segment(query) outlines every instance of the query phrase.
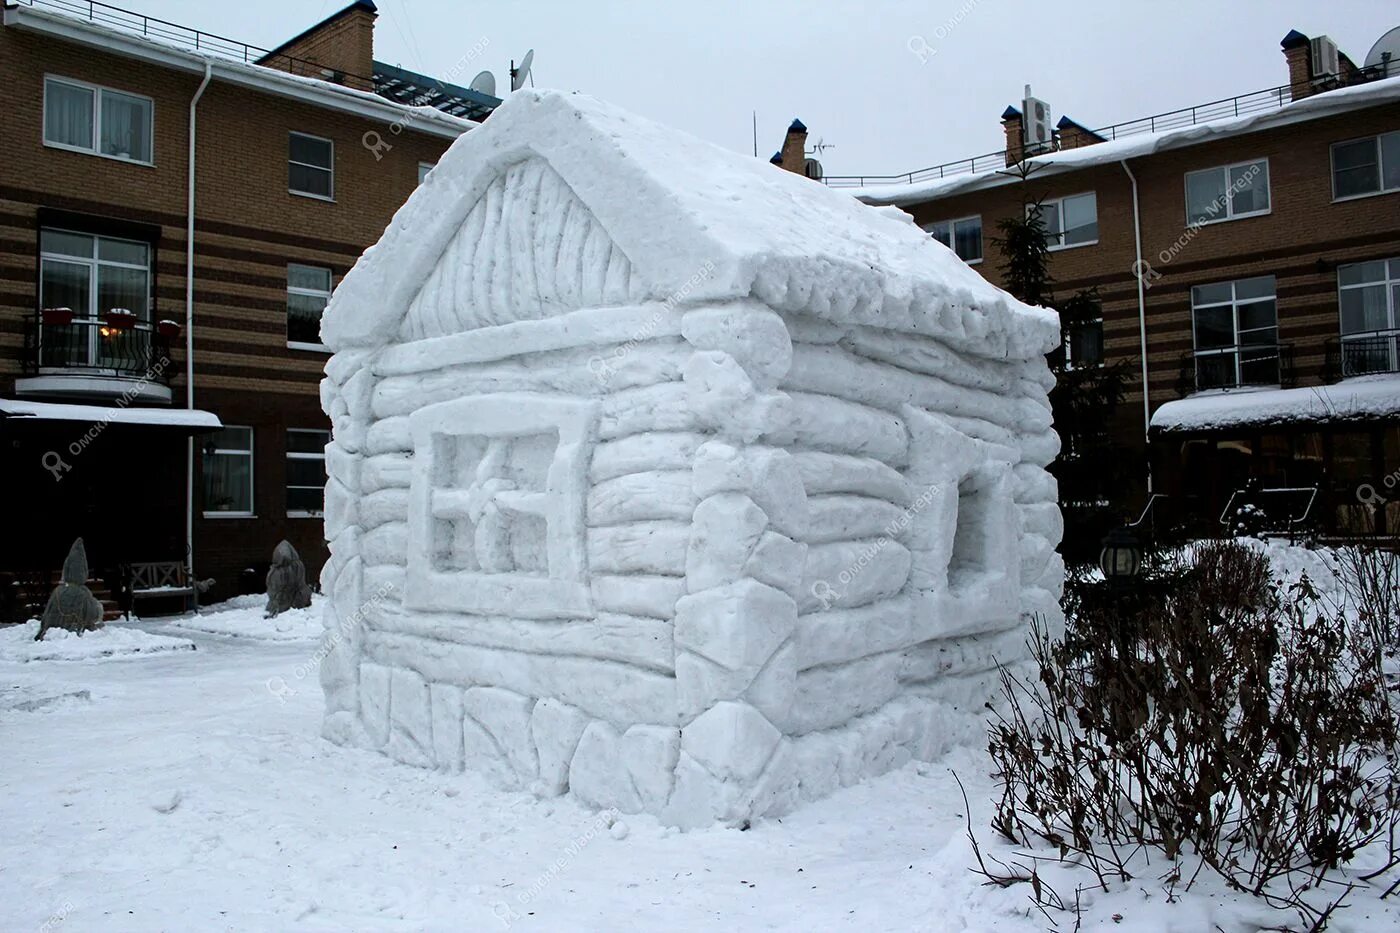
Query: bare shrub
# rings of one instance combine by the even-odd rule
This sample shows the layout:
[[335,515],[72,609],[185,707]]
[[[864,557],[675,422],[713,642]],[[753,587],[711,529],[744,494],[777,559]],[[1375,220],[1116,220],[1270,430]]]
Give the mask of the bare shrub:
[[989,731],[989,746],[1003,786],[993,828],[1023,847],[1045,842],[1092,869],[1101,884],[1129,879],[1144,848],[1166,856],[1165,885],[1190,887],[1207,868],[1233,888],[1295,912],[1309,926],[1318,930],[1346,893],[1383,875],[1360,878],[1340,870],[1367,846],[1389,847],[1388,870],[1397,866],[1397,722],[1382,675],[1380,646],[1373,627],[1324,610],[1307,577],[1285,591],[1272,581],[1265,557],[1234,542],[1201,545],[1185,558],[1179,575],[1124,595],[1081,585],[1067,599],[1066,639],[1054,641],[1038,623],[1031,641],[1039,683],[1002,672],[1003,704]]
[[1353,546],[1338,552],[1339,576],[1345,596],[1345,608],[1355,614],[1362,623],[1373,626],[1387,653],[1394,654],[1400,649],[1400,554],[1377,547]]

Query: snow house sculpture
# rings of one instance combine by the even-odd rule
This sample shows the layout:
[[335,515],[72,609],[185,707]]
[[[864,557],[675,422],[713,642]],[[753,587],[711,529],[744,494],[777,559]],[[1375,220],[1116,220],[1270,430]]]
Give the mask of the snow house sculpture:
[[482,770],[500,784],[695,826],[773,814],[981,733],[980,708],[994,688],[994,662],[1022,659],[1029,613],[1058,618],[1061,519],[1047,465],[1056,454],[1044,354],[1059,340],[1057,319],[992,287],[898,211],[867,207],[848,195],[578,95],[523,90],[455,143],[339,286],[322,322],[330,358],[322,399],[335,431],[327,453],[324,682],[327,736],[422,767]]

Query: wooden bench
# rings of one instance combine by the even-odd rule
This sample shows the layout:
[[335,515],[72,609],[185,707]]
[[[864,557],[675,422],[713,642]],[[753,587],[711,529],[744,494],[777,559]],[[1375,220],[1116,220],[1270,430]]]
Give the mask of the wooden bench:
[[136,563],[127,565],[124,575],[125,587],[124,612],[129,619],[138,599],[183,597],[186,612],[197,608],[199,590],[183,563],[177,561]]

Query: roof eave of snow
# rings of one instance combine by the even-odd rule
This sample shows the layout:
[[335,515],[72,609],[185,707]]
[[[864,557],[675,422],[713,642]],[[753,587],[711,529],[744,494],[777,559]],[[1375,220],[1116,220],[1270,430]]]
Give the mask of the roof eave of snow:
[[1154,411],[1150,424],[1152,433],[1203,432],[1237,427],[1375,420],[1400,417],[1400,374],[1350,378],[1334,385],[1284,389],[1253,388],[1204,392],[1165,403]]
[[191,428],[201,431],[222,429],[223,425],[217,415],[206,410],[174,408],[168,409],[125,407],[43,402],[22,400],[0,399],[0,417],[37,421],[68,421],[97,424],[119,424]]

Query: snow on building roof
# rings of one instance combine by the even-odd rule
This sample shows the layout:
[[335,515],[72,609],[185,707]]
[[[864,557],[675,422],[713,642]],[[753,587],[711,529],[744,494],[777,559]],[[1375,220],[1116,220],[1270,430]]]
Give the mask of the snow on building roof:
[[229,57],[229,50],[191,48],[177,40],[179,26],[145,33],[131,30],[140,28],[142,17],[112,8],[98,12],[107,19],[101,23],[83,15],[88,8],[81,3],[55,9],[5,4],[3,12],[4,26],[42,33],[123,56],[201,74],[207,66],[215,79],[276,95],[293,98],[429,134],[452,138],[480,125],[477,121],[450,114],[431,106],[408,106],[374,93]]
[[810,311],[830,320],[925,333],[982,356],[1028,358],[1049,351],[1060,339],[1054,313],[1024,304],[986,281],[900,213],[873,210],[839,191],[631,114],[582,94],[532,90],[515,92],[482,127],[458,139],[338,287],[322,321],[322,339],[334,349],[394,342],[407,309],[451,240],[494,179],[521,162],[541,158],[558,175],[625,256],[644,285],[642,300],[694,303],[754,296],[779,311]]
[[[1400,76],[1325,92],[1285,104],[1275,110],[1241,117],[1211,121],[1155,133],[1144,133],[1026,159],[1024,164],[1038,166],[1038,177],[1101,165],[1313,119],[1317,119],[1357,109],[1400,100]],[[1019,175],[1008,174],[1005,168],[907,184],[872,186],[844,190],[865,203],[911,205],[967,192],[1020,181]]]
[[1400,376],[1392,375],[1353,378],[1331,386],[1283,389],[1247,389],[1215,391],[1165,403],[1154,412],[1149,426],[1155,432],[1191,432],[1243,426],[1262,426],[1298,422],[1321,423],[1372,419],[1400,414]]
[[0,399],[0,417],[39,421],[59,420],[92,423],[111,423],[135,425],[179,427],[203,431],[220,430],[223,426],[216,414],[202,410],[141,408],[53,403]]

